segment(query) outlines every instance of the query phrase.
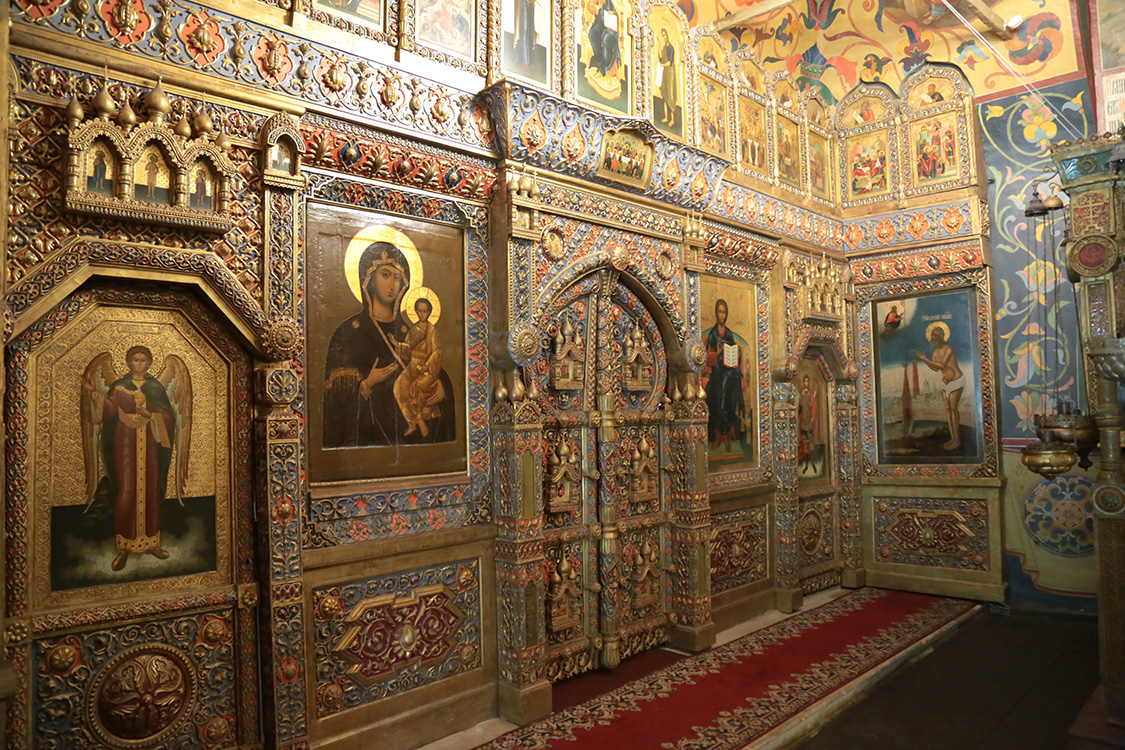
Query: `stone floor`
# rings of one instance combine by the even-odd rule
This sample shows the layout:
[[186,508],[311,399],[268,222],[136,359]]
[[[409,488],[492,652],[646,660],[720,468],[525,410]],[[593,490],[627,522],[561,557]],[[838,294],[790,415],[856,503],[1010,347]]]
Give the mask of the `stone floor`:
[[1067,746],[1068,729],[1098,683],[1098,650],[1096,621],[1040,616],[1002,615],[986,611],[969,622],[927,656],[880,683],[865,699],[840,714],[814,736],[791,746],[795,750],[1058,750]]

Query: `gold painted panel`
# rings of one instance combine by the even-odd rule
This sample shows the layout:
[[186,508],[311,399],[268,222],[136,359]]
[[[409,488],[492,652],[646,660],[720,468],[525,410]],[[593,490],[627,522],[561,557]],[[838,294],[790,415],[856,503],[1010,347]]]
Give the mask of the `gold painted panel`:
[[465,395],[465,238],[461,228],[325,204],[310,204],[308,209],[309,277],[308,363],[309,374],[310,478],[316,482],[465,471],[467,465]]
[[182,314],[174,311],[94,307],[35,353],[29,367],[30,398],[36,415],[28,430],[33,458],[28,464],[29,486],[34,487],[32,520],[33,608],[110,601],[168,589],[224,584],[230,582],[231,403],[229,366]]
[[160,147],[154,144],[149,144],[142,152],[134,167],[134,197],[139,200],[171,205],[172,199],[170,169],[166,158]]
[[416,33],[418,41],[424,44],[444,49],[466,58],[472,58],[475,44],[475,32],[477,25],[475,14],[475,4],[473,0],[418,0]]
[[727,87],[723,84],[704,76],[700,78],[699,101],[699,134],[700,148],[722,158],[729,158],[728,147],[728,118]]
[[829,413],[828,384],[818,358],[806,357],[798,362],[796,383],[798,395],[797,424],[797,477],[799,482],[815,482],[828,480],[832,477],[831,462],[831,435]]
[[628,115],[633,113],[632,72],[633,40],[630,30],[633,12],[632,3],[628,0],[595,0],[578,3],[574,27],[577,32],[575,55],[577,94],[580,99],[601,108]]
[[504,73],[526,79],[545,87],[550,87],[555,49],[553,23],[554,16],[551,3],[544,0],[503,0],[501,7],[501,68]]
[[911,108],[920,109],[949,101],[955,96],[954,83],[948,79],[941,77],[932,77],[913,87],[910,93],[908,103]]
[[809,148],[809,179],[811,192],[814,196],[831,201],[833,197],[833,192],[832,188],[834,184],[830,143],[826,137],[811,130],[807,132]]
[[881,121],[888,116],[889,111],[884,100],[874,96],[865,96],[848,105],[840,120],[844,128],[858,127],[873,122]]
[[647,187],[651,179],[654,160],[653,147],[645,141],[640,134],[632,131],[612,131],[608,131],[603,138],[596,172],[597,176],[641,188]]

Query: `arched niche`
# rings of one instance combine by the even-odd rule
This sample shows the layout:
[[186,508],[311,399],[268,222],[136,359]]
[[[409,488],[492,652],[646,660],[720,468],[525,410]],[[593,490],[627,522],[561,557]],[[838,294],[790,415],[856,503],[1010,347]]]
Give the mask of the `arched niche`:
[[904,195],[908,198],[969,186],[977,183],[977,172],[979,140],[976,136],[976,118],[972,106],[972,90],[961,71],[952,65],[930,64],[916,68],[903,82],[900,92],[902,163],[906,165]]
[[301,173],[303,156],[305,152],[304,141],[301,136],[297,119],[292,115],[285,113],[279,113],[270,117],[263,125],[259,135],[260,159],[263,180],[267,185],[278,188],[299,189],[305,185],[305,179]]
[[883,203],[894,200],[901,190],[899,173],[901,135],[895,121],[899,113],[899,102],[893,91],[883,83],[862,83],[846,95],[837,106],[836,128],[838,135],[838,158],[840,202],[844,209]]

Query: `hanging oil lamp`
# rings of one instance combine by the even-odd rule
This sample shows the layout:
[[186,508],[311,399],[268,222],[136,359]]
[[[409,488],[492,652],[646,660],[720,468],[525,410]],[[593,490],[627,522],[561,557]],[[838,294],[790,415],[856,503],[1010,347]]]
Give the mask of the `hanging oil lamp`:
[[[1090,466],[1089,453],[1097,443],[1098,433],[1092,418],[1081,414],[1070,402],[1060,400],[1056,414],[1037,413],[1033,418],[1039,440],[1025,447],[1020,461],[1032,471],[1050,480],[1069,470],[1080,461],[1083,468]],[[1055,195],[1044,201],[1038,195],[1038,181],[1032,185],[1025,213],[1029,221],[1029,246],[1034,257],[1039,231],[1047,226],[1041,219],[1064,204]],[[1043,247],[1042,256],[1036,258],[1045,269],[1047,265],[1047,247]],[[1058,304],[1056,291],[1053,306],[1057,317]],[[1045,319],[1042,327],[1044,343],[1047,339]],[[1053,241],[1049,241],[1052,260],[1055,250]],[[1038,219],[1039,227],[1033,226]]]

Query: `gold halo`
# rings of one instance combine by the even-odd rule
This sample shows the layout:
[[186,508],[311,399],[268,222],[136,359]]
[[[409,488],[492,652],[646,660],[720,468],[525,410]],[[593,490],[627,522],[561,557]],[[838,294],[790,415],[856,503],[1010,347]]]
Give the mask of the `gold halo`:
[[418,318],[414,305],[418,299],[425,298],[430,302],[432,309],[429,319],[431,325],[436,324],[440,316],[441,310],[441,305],[437,295],[431,288],[419,286],[411,288],[403,297],[400,307],[401,313],[413,323],[418,323]]
[[943,332],[944,335],[943,340],[949,342],[950,332],[949,326],[945,323],[940,321],[936,321],[927,326],[926,331],[926,340],[930,341],[932,337],[932,333],[935,327],[940,328]]
[[410,276],[409,290],[421,287],[423,280],[423,266],[418,252],[412,240],[398,229],[385,225],[373,225],[365,228],[356,234],[348,244],[343,265],[343,270],[349,289],[357,301],[362,302],[362,296],[358,275],[358,264],[363,253],[370,244],[381,241],[388,242],[396,246],[406,258]]

